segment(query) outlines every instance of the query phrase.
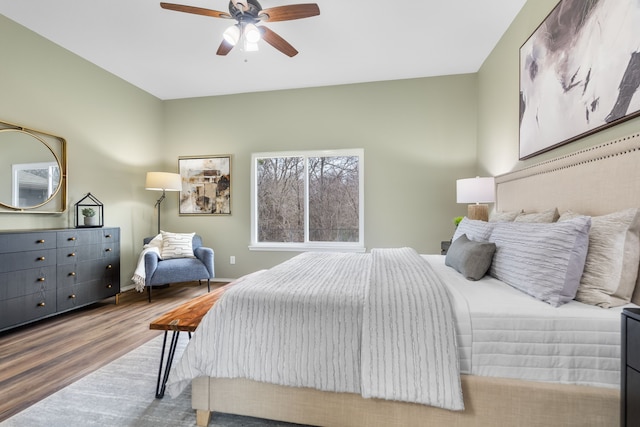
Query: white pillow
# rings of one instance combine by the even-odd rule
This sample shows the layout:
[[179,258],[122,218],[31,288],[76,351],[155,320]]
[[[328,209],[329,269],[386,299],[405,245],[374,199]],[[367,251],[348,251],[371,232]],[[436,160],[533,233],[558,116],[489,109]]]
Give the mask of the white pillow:
[[175,258],[195,258],[192,243],[193,237],[196,233],[174,233],[162,231],[161,230],[162,238],[161,257],[165,260]]
[[555,208],[540,212],[520,213],[514,220],[514,222],[544,223],[550,223],[555,222],[559,219],[559,214],[557,208]]
[[[606,308],[627,304],[631,299],[636,283],[640,262],[640,209],[632,208],[606,215],[592,217],[592,224],[589,236],[589,249],[587,255],[584,272],[575,299],[581,302]],[[579,214],[568,211],[562,214],[560,221],[575,217]]]
[[564,222],[546,223],[536,223],[510,222],[496,223],[489,240],[497,245],[489,274],[530,295],[555,307],[574,299],[582,275],[589,242],[590,217],[581,216]]
[[471,220],[466,217],[464,217],[455,230],[452,242],[461,236],[466,234],[468,240],[485,242],[487,242],[495,224],[484,221],[476,220]]
[[495,211],[491,211],[489,218],[489,222],[510,222],[514,221],[517,216],[523,212],[519,211],[505,211],[501,212]]

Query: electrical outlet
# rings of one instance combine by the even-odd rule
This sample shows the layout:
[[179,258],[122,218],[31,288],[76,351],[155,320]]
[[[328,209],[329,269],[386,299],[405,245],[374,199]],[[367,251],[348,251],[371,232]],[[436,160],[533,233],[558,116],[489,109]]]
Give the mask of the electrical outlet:
[[236,261],[235,256],[230,256],[230,264],[234,265]]

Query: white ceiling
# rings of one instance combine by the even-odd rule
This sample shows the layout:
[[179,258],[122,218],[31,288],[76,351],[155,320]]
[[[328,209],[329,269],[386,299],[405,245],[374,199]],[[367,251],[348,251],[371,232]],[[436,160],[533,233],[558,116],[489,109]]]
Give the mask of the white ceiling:
[[[527,0],[407,0],[402,2],[390,0],[317,0],[321,12],[320,16],[299,20],[264,24],[293,45],[300,53],[291,59],[262,41],[259,52],[242,52],[237,46],[226,57],[215,55],[223,32],[233,21],[160,9],[158,0],[0,0],[0,13],[89,61],[163,100],[295,88],[390,80],[476,72]],[[177,3],[224,11],[228,11],[228,2],[224,0],[166,0]],[[262,8],[314,1],[310,0],[261,0]]]

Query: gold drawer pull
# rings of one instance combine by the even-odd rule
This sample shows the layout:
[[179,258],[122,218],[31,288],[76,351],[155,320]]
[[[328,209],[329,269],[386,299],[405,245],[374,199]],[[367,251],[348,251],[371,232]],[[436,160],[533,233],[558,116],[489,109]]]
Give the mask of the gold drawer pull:
[[44,244],[45,242],[45,240],[43,239],[39,239],[41,240],[37,240],[36,243],[37,244]]
[[45,277],[40,277],[36,280],[39,282],[44,282],[46,280]]
[[38,257],[37,260],[38,261],[44,261],[45,259],[45,258],[43,255],[42,257]]
[[73,252],[67,255],[70,257],[74,257],[77,255],[75,254],[77,253]]
[[43,307],[45,306],[45,302],[41,302],[36,305],[39,307]]
[[69,276],[76,276],[76,272],[71,272],[70,271]]
[[107,289],[111,289],[112,288],[112,284],[107,284],[106,287]]
[[104,251],[109,252],[113,251],[112,250],[112,248],[108,248]]
[[78,239],[75,237],[72,237],[68,238],[68,241],[75,241]]
[[75,299],[76,297],[76,295],[75,294],[71,294],[70,296],[69,294],[69,299]]
[[111,269],[114,267],[110,264],[105,268],[107,269]]

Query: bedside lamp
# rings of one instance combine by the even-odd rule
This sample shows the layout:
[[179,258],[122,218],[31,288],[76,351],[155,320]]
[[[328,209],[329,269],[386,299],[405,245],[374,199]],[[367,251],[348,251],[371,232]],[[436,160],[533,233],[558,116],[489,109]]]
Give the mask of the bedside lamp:
[[475,177],[477,178],[460,179],[456,181],[457,193],[457,203],[469,203],[467,217],[470,219],[488,221],[488,205],[485,203],[491,203],[495,202],[495,183],[493,177]]
[[175,173],[157,172],[147,172],[146,179],[145,190],[151,190],[162,191],[162,195],[157,201],[154,207],[156,207],[158,212],[158,233],[160,233],[160,206],[166,195],[166,191],[182,191],[182,183],[180,174]]

